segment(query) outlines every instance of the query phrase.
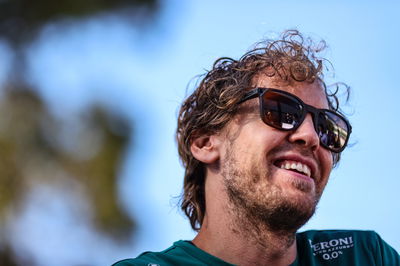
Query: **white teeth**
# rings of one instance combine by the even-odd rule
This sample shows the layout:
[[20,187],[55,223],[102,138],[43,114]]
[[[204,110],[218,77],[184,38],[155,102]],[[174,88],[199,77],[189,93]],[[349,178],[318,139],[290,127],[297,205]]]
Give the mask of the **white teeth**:
[[306,169],[304,169],[304,168],[303,166],[303,170],[305,170],[305,173],[306,175],[310,177],[311,175],[311,171],[307,166]]
[[299,172],[303,173],[309,177],[311,177],[311,172],[310,168],[306,165],[299,162],[292,162],[286,161],[281,164],[280,168],[289,170],[290,169],[296,170]]
[[296,169],[298,170],[296,171],[303,172],[303,168],[301,163],[297,163]]

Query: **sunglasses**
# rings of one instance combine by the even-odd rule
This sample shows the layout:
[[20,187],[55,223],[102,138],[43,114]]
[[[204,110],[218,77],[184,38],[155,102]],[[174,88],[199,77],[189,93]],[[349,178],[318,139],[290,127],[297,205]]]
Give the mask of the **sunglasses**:
[[304,103],[301,99],[294,95],[287,92],[276,89],[268,88],[256,88],[247,92],[239,104],[254,98],[259,97],[260,114],[263,122],[268,125],[277,129],[287,131],[295,131],[302,123],[306,117],[307,113],[311,113],[315,130],[318,134],[321,145],[332,152],[338,153],[344,150],[347,144],[352,129],[350,124],[345,117],[334,111],[326,109],[319,109]]

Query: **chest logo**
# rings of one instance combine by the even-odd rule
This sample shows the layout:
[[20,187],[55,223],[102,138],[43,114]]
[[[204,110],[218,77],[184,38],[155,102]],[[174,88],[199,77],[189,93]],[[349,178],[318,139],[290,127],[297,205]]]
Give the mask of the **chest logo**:
[[341,238],[340,238],[314,243],[310,240],[309,241],[310,246],[313,252],[314,257],[315,256],[319,255],[320,256],[325,260],[330,260],[338,258],[341,255],[343,255],[345,250],[349,249],[354,247],[354,244],[352,236]]

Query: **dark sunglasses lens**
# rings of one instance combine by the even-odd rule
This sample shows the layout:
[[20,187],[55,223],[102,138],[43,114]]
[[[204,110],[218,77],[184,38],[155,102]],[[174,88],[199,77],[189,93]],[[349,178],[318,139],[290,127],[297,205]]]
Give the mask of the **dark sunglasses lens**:
[[348,138],[349,132],[348,124],[339,116],[333,112],[325,111],[324,113],[320,113],[318,121],[318,133],[322,144],[329,149],[335,152],[341,151],[346,144]]
[[296,99],[279,92],[273,91],[267,91],[263,96],[263,119],[265,123],[271,126],[279,129],[288,130],[295,128],[298,124],[301,118],[303,109],[300,103]]

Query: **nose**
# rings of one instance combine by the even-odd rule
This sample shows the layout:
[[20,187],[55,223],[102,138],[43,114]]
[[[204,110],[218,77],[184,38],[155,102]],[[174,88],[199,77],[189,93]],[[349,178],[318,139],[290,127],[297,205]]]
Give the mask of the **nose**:
[[316,131],[315,130],[313,120],[311,114],[307,114],[307,116],[299,127],[289,135],[289,141],[293,143],[296,143],[305,147],[310,148],[314,151],[319,147],[320,143],[318,135]]

